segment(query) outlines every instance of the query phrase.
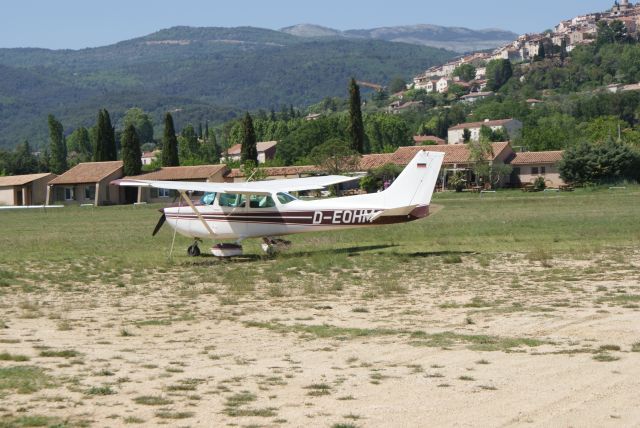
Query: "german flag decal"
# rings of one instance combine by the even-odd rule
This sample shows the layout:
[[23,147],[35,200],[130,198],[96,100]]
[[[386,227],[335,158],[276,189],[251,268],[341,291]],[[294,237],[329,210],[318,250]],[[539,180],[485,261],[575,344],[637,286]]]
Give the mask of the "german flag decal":
[[427,164],[425,163],[418,163],[417,166],[419,168],[427,168]]

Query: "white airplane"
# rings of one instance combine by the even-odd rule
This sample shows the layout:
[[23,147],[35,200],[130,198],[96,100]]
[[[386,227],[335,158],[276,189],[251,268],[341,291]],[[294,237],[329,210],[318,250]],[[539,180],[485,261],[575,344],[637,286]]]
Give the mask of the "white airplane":
[[[154,236],[165,221],[180,234],[194,239],[194,244],[189,247],[188,254],[194,256],[201,254],[197,244],[203,239],[222,240],[231,239],[236,240],[236,244],[217,244],[212,249],[212,254],[223,257],[242,255],[241,241],[248,238],[264,238],[262,246],[265,252],[271,253],[290,243],[276,237],[299,233],[367,227],[414,221],[428,216],[430,203],[444,156],[438,152],[420,151],[386,190],[376,193],[315,200],[299,200],[288,192],[323,189],[328,186],[357,179],[353,177],[339,176],[327,176],[238,183],[185,182],[136,180],[120,180],[119,185],[178,190],[187,205],[164,208],[163,213],[153,233]],[[195,205],[186,192],[205,192]]]

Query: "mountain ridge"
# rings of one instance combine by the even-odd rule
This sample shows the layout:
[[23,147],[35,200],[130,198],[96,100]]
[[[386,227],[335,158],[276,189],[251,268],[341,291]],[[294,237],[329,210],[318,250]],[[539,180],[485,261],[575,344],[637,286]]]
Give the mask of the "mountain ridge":
[[5,69],[0,78],[0,146],[12,147],[27,138],[34,145],[44,145],[47,139],[46,115],[52,113],[61,120],[66,130],[94,124],[97,109],[108,108],[115,124],[127,108],[138,106],[150,112],[157,124],[161,123],[162,113],[176,108],[179,112],[174,117],[178,129],[189,122],[227,120],[247,110],[279,108],[283,105],[292,105],[303,108],[326,97],[345,96],[350,77],[385,84],[398,75],[409,79],[415,73],[451,59],[455,53],[441,49],[372,39],[338,38],[302,38],[277,31],[252,27],[219,28],[211,27],[172,27],[143,36],[106,46],[76,50],[46,50],[35,48],[0,49],[0,65]]
[[475,30],[463,27],[448,27],[431,24],[421,24],[398,26],[389,26],[365,29],[338,30],[313,24],[297,24],[292,26],[281,28],[281,32],[299,37],[315,38],[320,37],[331,37],[377,39],[395,42],[400,42],[449,49],[459,53],[495,48],[516,39],[518,34],[506,30],[491,28]]

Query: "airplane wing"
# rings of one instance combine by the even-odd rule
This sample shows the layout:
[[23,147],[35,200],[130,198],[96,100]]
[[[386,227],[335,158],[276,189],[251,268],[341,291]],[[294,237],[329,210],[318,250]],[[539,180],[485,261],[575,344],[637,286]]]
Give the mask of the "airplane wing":
[[234,183],[194,182],[168,181],[138,180],[133,179],[117,180],[113,183],[121,186],[148,187],[184,191],[218,192],[227,193],[252,194],[259,195],[269,195],[275,192],[288,192],[310,190],[320,190],[332,185],[360,179],[360,176],[353,177],[333,175],[331,176],[323,176],[292,179],[285,179],[262,181]]

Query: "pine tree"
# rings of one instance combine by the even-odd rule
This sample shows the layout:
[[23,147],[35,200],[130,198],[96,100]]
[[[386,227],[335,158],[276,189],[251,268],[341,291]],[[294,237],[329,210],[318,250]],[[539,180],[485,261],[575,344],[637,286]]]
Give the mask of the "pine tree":
[[354,78],[352,78],[349,85],[349,100],[350,104],[349,113],[349,127],[348,127],[351,143],[351,148],[361,154],[363,153],[365,144],[364,137],[364,128],[361,109],[361,101],[359,87]]
[[166,113],[165,117],[164,130],[162,144],[162,166],[179,166],[178,145],[174,127],[173,119],[170,113]]
[[243,129],[241,153],[241,163],[244,163],[248,161],[253,161],[257,165],[258,161],[257,144],[256,136],[253,124],[253,121],[249,113],[247,112],[243,120]]
[[544,44],[542,41],[539,44],[538,55],[538,59],[542,60],[545,59],[546,55]]
[[135,128],[134,125],[131,124],[126,127],[122,136],[122,155],[124,176],[130,176],[139,175],[142,168],[140,141]]
[[30,146],[27,140],[17,146],[14,153],[14,162],[13,169],[12,173],[17,175],[22,174],[30,174],[38,172],[38,163],[37,159],[33,154]]
[[55,119],[54,115],[48,115],[48,123],[50,135],[50,153],[51,151],[50,166],[51,172],[57,174],[61,174],[67,170],[67,160],[66,145],[63,134],[63,127],[61,123]]

